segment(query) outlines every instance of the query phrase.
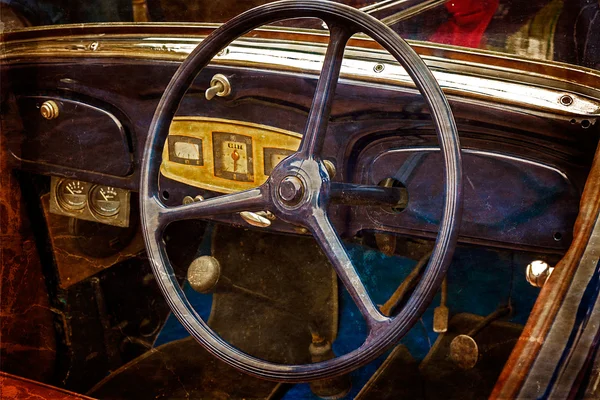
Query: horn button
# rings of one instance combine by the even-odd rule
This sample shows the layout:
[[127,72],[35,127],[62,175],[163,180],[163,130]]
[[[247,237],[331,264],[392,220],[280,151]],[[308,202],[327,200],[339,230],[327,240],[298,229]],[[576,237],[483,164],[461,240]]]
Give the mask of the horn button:
[[298,204],[303,198],[305,193],[305,188],[303,183],[301,179],[296,176],[292,176],[288,175],[282,179],[279,185],[278,194],[283,203],[289,206],[294,206]]

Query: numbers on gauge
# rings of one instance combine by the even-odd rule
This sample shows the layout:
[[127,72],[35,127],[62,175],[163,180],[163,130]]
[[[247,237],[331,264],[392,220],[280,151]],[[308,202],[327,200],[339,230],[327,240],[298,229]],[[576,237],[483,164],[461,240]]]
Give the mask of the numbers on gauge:
[[200,156],[200,152],[199,145],[197,144],[186,142],[174,142],[174,152],[176,157],[187,160],[199,160]]
[[252,149],[252,138],[248,136],[221,132],[213,132],[213,143],[214,173],[216,177],[239,181],[243,181],[250,182],[254,181],[253,171],[254,172]]
[[169,160],[176,163],[188,165],[201,166],[203,165],[203,153],[202,140],[197,138],[176,135],[172,135],[168,137]]
[[110,217],[115,215],[119,212],[121,205],[121,200],[118,192],[114,187],[97,185],[93,187],[90,193],[90,208],[96,213],[104,217]]
[[70,210],[80,210],[85,206],[86,200],[86,183],[76,180],[62,179],[57,186],[56,196],[59,204],[63,209]]

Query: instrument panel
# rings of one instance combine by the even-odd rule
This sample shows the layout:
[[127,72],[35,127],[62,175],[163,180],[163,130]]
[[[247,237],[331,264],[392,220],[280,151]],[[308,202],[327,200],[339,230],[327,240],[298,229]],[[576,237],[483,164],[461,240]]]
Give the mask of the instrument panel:
[[74,179],[51,177],[50,212],[61,215],[123,227],[129,227],[130,201],[130,192],[126,190],[109,186],[94,184]]
[[264,183],[277,164],[296,151],[300,144],[301,134],[268,126],[239,121],[202,117],[175,117],[171,125],[169,135],[164,147],[161,168],[162,175],[170,179],[193,186],[222,193],[230,193],[254,188]]

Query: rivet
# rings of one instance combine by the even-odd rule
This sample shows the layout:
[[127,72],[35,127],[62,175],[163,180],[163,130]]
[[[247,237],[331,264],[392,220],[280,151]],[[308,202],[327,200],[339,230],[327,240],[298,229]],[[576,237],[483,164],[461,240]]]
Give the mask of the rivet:
[[385,69],[385,65],[380,63],[378,63],[373,67],[374,72],[379,73],[380,73]]
[[562,95],[560,99],[560,103],[564,106],[568,107],[568,106],[572,105],[574,100],[573,99],[570,95]]

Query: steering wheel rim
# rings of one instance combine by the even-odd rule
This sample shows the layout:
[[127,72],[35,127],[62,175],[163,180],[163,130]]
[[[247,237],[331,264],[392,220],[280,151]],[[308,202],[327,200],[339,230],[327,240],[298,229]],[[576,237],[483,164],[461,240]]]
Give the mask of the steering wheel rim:
[[[142,229],[150,262],[158,284],[170,308],[187,330],[205,349],[224,362],[247,373],[264,379],[287,382],[306,382],[344,374],[370,362],[403,337],[423,313],[435,295],[449,266],[457,239],[462,207],[462,171],[458,133],[450,107],[442,91],[425,64],[407,43],[381,22],[354,8],[333,2],[316,0],[284,0],[257,7],[237,16],[214,31],[199,45],[181,65],[169,83],[158,105],[150,127],[143,156],[140,189],[140,205]],[[386,318],[376,310],[327,216],[327,206],[332,190],[326,169],[319,157],[346,44],[350,37],[357,32],[365,33],[386,49],[406,70],[427,102],[435,127],[444,161],[445,183],[445,201],[439,232],[431,258],[421,280],[406,304],[394,318]],[[307,225],[323,249],[366,320],[370,331],[365,341],[358,349],[333,359],[312,364],[290,365],[277,364],[253,357],[232,346],[220,338],[194,310],[177,281],[167,256],[162,236],[166,225],[177,220],[201,218],[225,213],[270,209],[280,218],[292,223]],[[189,205],[167,208],[160,202],[158,194],[158,177],[163,146],[169,131],[170,124],[185,93],[197,75],[220,50],[242,35],[263,25],[281,20],[302,17],[321,18],[330,29],[330,41],[299,151],[278,164],[267,181],[255,189],[209,199]]]

